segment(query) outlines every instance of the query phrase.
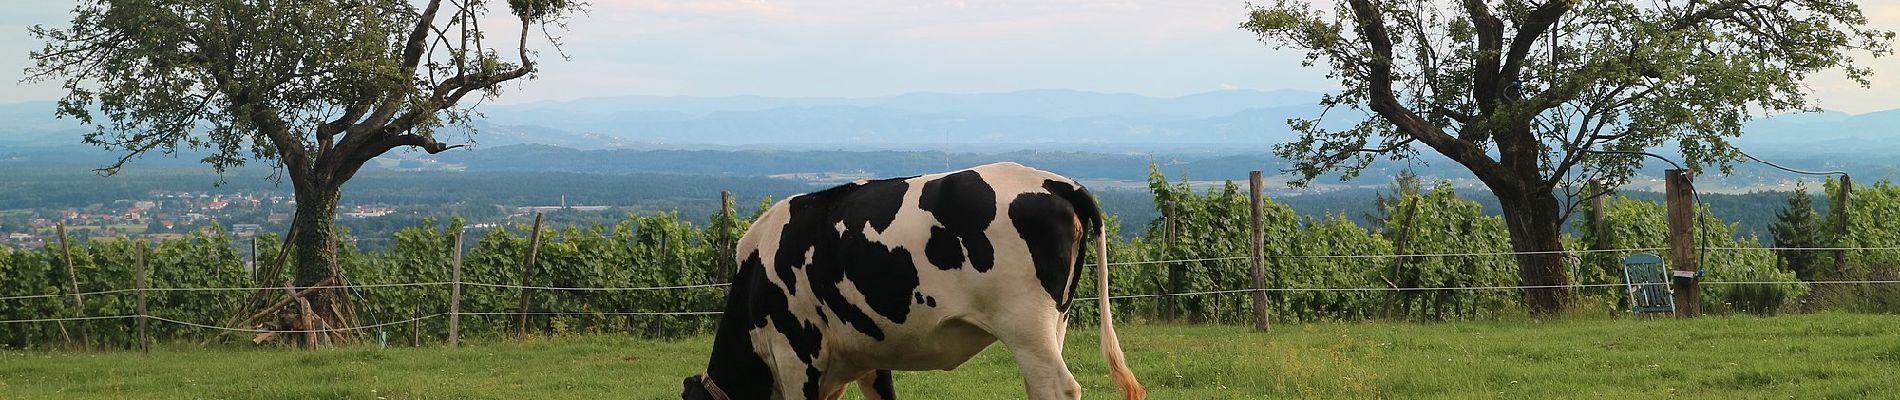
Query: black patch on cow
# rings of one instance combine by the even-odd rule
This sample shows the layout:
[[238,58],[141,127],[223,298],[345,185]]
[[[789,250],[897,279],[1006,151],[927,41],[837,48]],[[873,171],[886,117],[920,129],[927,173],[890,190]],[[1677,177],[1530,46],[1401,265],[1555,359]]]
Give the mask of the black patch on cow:
[[879,232],[888,230],[902,206],[904,196],[910,185],[902,180],[878,180],[859,185],[859,189],[850,194],[848,207],[843,207],[839,211],[841,220],[848,228],[861,229],[867,225]]
[[808,365],[806,369],[807,381],[803,387],[804,395],[806,399],[819,399],[820,381],[822,374],[820,370],[814,366]]
[[715,341],[706,374],[725,392],[734,398],[768,398],[775,381],[772,371],[763,358],[753,350],[750,330],[763,325],[769,315],[776,313],[789,315],[780,289],[768,281],[764,274],[764,265],[756,249],[741,264],[728,291],[726,310],[715,327]]
[[712,395],[705,387],[702,381],[703,376],[699,375],[696,375],[685,378],[682,383],[683,389],[681,396],[681,400],[715,400]]
[[894,389],[894,384],[891,370],[878,370],[872,386],[873,391],[878,394],[881,399],[886,400],[895,400]]
[[932,307],[936,307],[937,303],[933,296],[931,297],[927,296],[926,298],[925,296],[927,306]]
[[[910,250],[900,247],[893,248],[867,239],[866,228],[880,231],[890,228],[909,185],[900,178],[845,185],[792,198],[789,202],[789,220],[782,230],[780,246],[774,258],[779,275],[796,274],[795,270],[802,270],[815,297],[842,322],[877,340],[884,340],[884,334],[867,312],[846,299],[838,285],[848,279],[863,296],[870,309],[894,323],[903,323],[907,318],[912,293],[919,283]],[[844,225],[844,232],[837,231],[840,224]]]
[[840,314],[840,318],[879,340],[883,339],[882,331],[869,318],[846,300],[838,286],[848,278],[862,295],[866,304],[875,312],[895,323],[903,323],[907,320],[911,295],[920,283],[909,251],[901,247],[893,249],[881,243],[870,241],[860,229],[849,228],[837,242],[835,253],[825,258],[824,264],[832,268],[810,268],[807,272],[814,283],[825,283],[814,287],[814,293]]
[[913,292],[914,300],[915,298],[915,303],[920,304],[924,303],[924,296],[919,292]]
[[932,213],[940,226],[933,227],[925,251],[928,260],[940,269],[948,270],[961,268],[966,261],[979,272],[987,272],[994,265],[994,248],[984,233],[996,216],[995,191],[976,171],[965,170],[924,183],[918,207]]
[[[807,381],[803,388],[809,398],[816,398],[819,372],[815,365],[822,349],[823,341],[823,333],[820,328],[807,321],[801,320],[788,309],[772,313],[768,316],[772,326],[783,336],[787,344],[794,352],[802,363],[806,364]],[[784,296],[777,296],[775,301],[785,301]],[[779,293],[769,289],[768,293]],[[767,293],[767,297],[773,296]]]
[[[1075,208],[1067,198],[1055,193],[1024,193],[1017,196],[1009,205],[1009,216],[1014,226],[1026,243],[1036,270],[1036,277],[1060,310],[1065,310],[1073,295],[1069,290],[1076,274],[1072,263],[1078,241],[1077,215]],[[1045,190],[1055,186],[1073,191],[1067,184],[1050,181],[1044,184]]]
[[[1042,187],[1049,192],[1067,200],[1081,223],[1081,236],[1078,241],[1085,249],[1089,247],[1088,243],[1092,243],[1091,238],[1100,233],[1104,222],[1101,210],[1093,195],[1084,186],[1053,180],[1045,180]],[[1075,252],[1072,271],[1065,289],[1059,293],[1071,293],[1071,299],[1082,275],[1087,252],[1079,249]],[[1058,300],[1058,310],[1066,311],[1069,300]],[[1107,255],[1097,255],[1102,258]]]

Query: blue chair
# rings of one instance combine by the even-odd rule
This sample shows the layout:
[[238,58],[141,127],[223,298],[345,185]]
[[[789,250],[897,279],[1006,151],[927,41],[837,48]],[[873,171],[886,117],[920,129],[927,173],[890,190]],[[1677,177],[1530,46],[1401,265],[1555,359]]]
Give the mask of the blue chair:
[[1669,281],[1670,271],[1665,267],[1663,258],[1652,254],[1637,254],[1623,258],[1625,285],[1631,313],[1642,317],[1646,314],[1666,313],[1673,314],[1675,310],[1673,291]]

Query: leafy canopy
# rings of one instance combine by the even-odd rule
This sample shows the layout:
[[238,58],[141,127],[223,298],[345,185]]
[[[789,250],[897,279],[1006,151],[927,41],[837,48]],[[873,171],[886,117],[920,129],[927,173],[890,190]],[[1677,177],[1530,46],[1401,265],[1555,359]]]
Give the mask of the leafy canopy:
[[96,127],[83,138],[87,143],[125,152],[123,159],[101,171],[113,173],[129,159],[152,151],[174,156],[181,149],[208,151],[203,161],[219,170],[243,164],[246,159],[279,160],[294,170],[328,162],[343,176],[369,158],[396,147],[413,146],[435,153],[452,147],[436,140],[435,127],[466,123],[468,110],[454,107],[468,94],[497,95],[497,83],[530,75],[534,70],[527,44],[529,29],[534,24],[558,23],[582,4],[565,0],[511,0],[507,3],[520,23],[514,61],[506,61],[479,24],[489,12],[483,0],[449,2],[453,9],[443,10],[441,1],[373,0],[283,1],[259,0],[85,0],[75,7],[70,27],[33,26],[29,33],[47,44],[31,54],[35,64],[27,69],[28,81],[60,81],[68,94],[59,101],[57,113]]
[[[1578,188],[1592,178],[1624,183],[1642,161],[1637,155],[1597,153],[1593,150],[1632,151],[1676,145],[1691,168],[1726,166],[1740,155],[1728,142],[1749,118],[1763,114],[1813,109],[1802,81],[1815,72],[1838,68],[1865,87],[1871,72],[1848,55],[1859,51],[1879,57],[1889,54],[1894,33],[1870,29],[1860,7],[1848,0],[1482,1],[1342,1],[1331,7],[1281,0],[1254,9],[1242,26],[1276,48],[1304,49],[1306,66],[1322,65],[1343,89],[1322,99],[1327,115],[1289,120],[1301,139],[1275,147],[1276,154],[1293,161],[1303,183],[1329,171],[1343,171],[1348,180],[1377,158],[1403,159],[1417,156],[1420,143],[1466,166],[1495,189]],[[1342,112],[1357,122],[1348,127],[1320,124],[1325,116]]]

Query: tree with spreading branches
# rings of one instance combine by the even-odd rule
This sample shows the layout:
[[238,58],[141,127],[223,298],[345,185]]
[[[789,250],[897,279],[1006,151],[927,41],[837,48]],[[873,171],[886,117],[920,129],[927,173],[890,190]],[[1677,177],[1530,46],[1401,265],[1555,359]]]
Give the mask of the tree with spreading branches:
[[1499,199],[1518,261],[1521,285],[1541,287],[1524,291],[1530,310],[1544,315],[1562,310],[1570,295],[1560,224],[1583,199],[1583,183],[1601,179],[1613,187],[1628,182],[1643,163],[1637,152],[1660,147],[1674,148],[1693,171],[1713,166],[1725,171],[1741,154],[1728,140],[1741,134],[1743,123],[1759,115],[1814,109],[1804,82],[1810,75],[1836,69],[1866,87],[1871,73],[1849,54],[1887,56],[1894,33],[1869,28],[1860,7],[1848,0],[1659,0],[1655,1],[1501,0],[1350,0],[1322,5],[1284,0],[1253,8],[1243,27],[1274,47],[1303,50],[1307,66],[1321,65],[1342,90],[1320,100],[1328,114],[1348,114],[1359,122],[1342,130],[1319,123],[1326,115],[1288,120],[1300,139],[1275,146],[1275,154],[1293,161],[1299,184],[1336,170],[1349,180],[1374,160],[1418,158],[1420,145],[1467,169]]
[[[67,27],[33,26],[29,33],[46,44],[32,53],[27,81],[59,81],[67,93],[58,103],[56,114],[94,127],[82,141],[123,153],[119,160],[99,170],[108,176],[144,154],[205,154],[202,161],[221,173],[252,160],[271,163],[293,187],[297,209],[287,239],[294,264],[292,284],[301,287],[344,276],[337,264],[336,208],[344,185],[370,160],[396,149],[414,149],[434,154],[466,145],[445,137],[454,127],[470,133],[471,99],[499,96],[501,83],[533,77],[537,68],[529,45],[532,31],[559,47],[547,26],[560,26],[583,5],[571,0],[508,0],[511,16],[492,17],[486,1],[332,0],[300,1],[248,0],[81,0]],[[357,324],[341,291],[320,291],[311,296],[310,316],[322,326],[341,328]],[[519,37],[511,42],[490,40],[482,22],[517,24]],[[259,282],[265,286],[281,286],[285,282]],[[278,279],[266,272],[259,279]]]

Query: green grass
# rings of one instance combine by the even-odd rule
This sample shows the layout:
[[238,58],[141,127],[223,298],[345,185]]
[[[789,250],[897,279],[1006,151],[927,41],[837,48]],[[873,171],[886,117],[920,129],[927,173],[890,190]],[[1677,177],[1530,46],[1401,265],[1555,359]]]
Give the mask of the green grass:
[[[1120,331],[1135,370],[1157,399],[1327,398],[1900,398],[1900,317],[1883,315],[1817,314],[1772,317],[1728,316],[1686,320],[1614,320],[1514,321],[1417,324],[1379,322],[1281,325],[1271,334],[1251,334],[1246,327],[1125,324]],[[87,398],[441,398],[676,398],[680,379],[701,369],[710,340],[649,341],[608,334],[477,343],[461,348],[349,348],[309,351],[278,349],[203,349],[186,345],[164,347],[149,354],[21,351],[0,352],[0,399]],[[955,371],[903,372],[895,380],[904,399],[1021,399],[1021,382],[1005,349],[996,346]],[[1107,398],[1115,392],[1107,379],[1093,328],[1072,328],[1068,357],[1089,398]]]

